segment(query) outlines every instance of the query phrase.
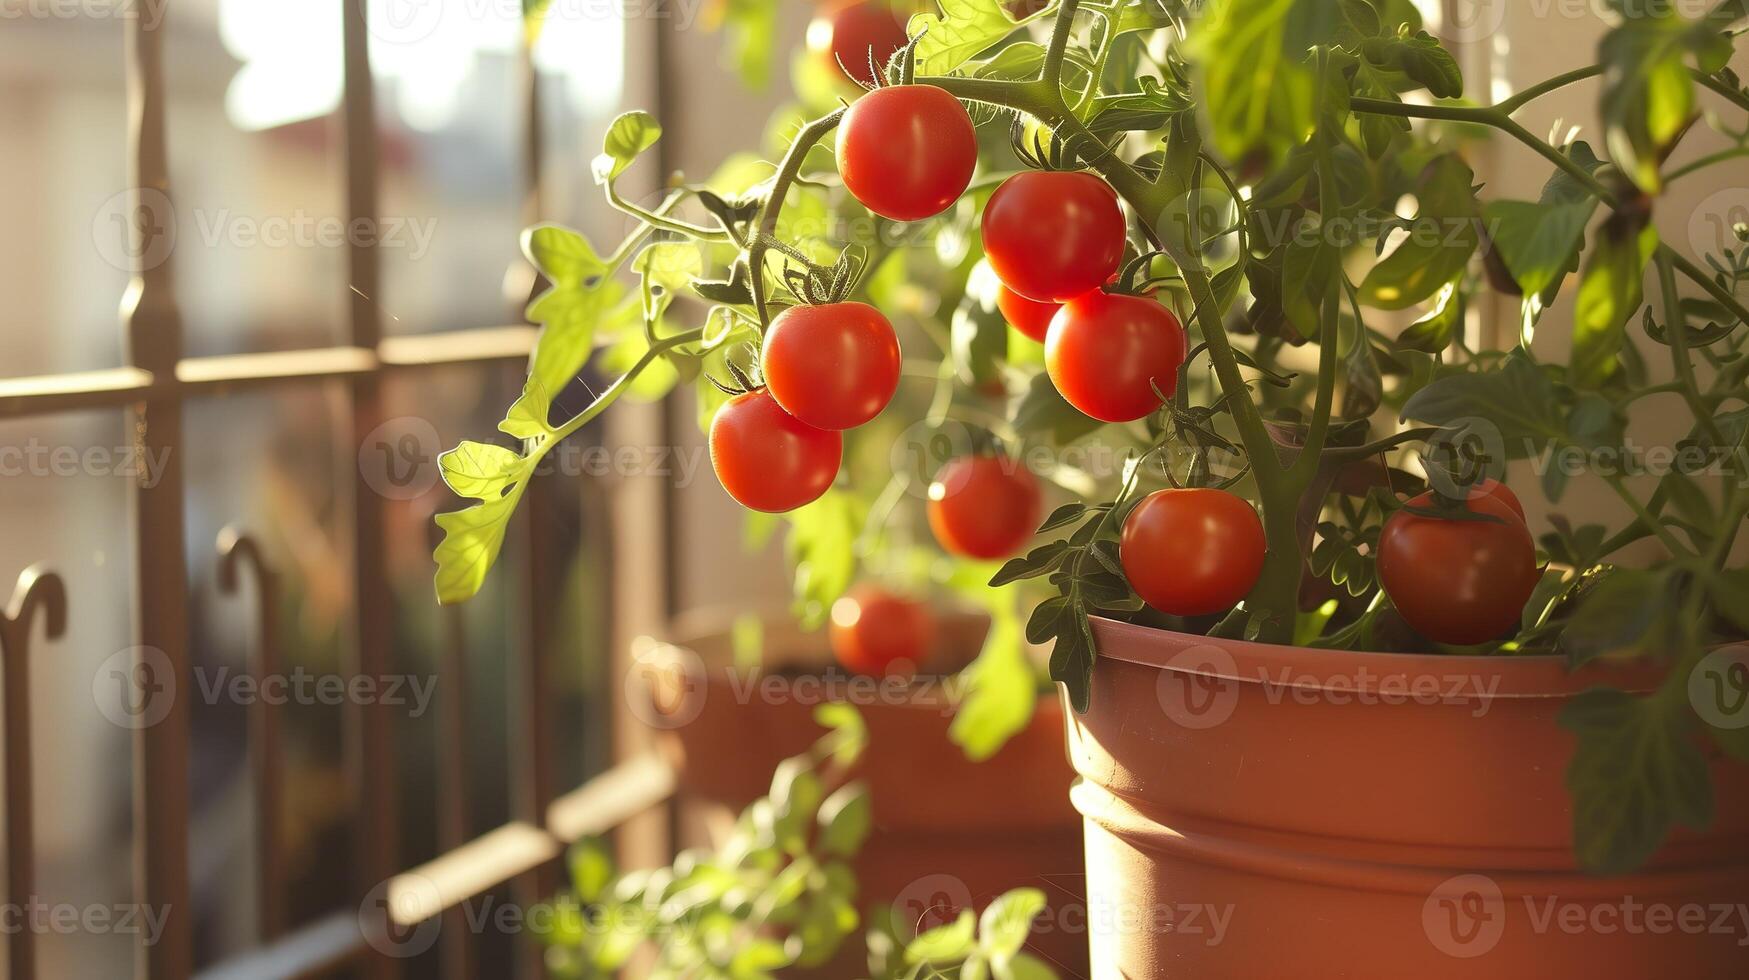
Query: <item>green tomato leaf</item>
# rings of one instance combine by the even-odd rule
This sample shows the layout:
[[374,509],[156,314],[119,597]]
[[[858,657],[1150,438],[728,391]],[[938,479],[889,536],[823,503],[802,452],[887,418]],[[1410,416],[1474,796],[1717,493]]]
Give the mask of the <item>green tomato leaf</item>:
[[1038,685],[1032,666],[1026,657],[1020,625],[1009,602],[993,604],[991,627],[979,657],[961,673],[966,686],[949,731],[950,738],[973,762],[991,758],[1016,733],[1026,728],[1033,715]]
[[1702,828],[1712,819],[1714,800],[1706,760],[1694,735],[1695,722],[1684,699],[1634,696],[1619,690],[1599,687],[1576,698],[1561,712],[1560,723],[1578,736],[1578,746],[1567,774],[1567,784],[1573,795],[1575,848],[1581,864],[1597,874],[1620,874],[1638,867],[1657,851],[1674,825]]
[[1343,23],[1339,6],[1324,0],[1215,0],[1190,35],[1195,39],[1190,53],[1199,75],[1197,89],[1202,93],[1211,119],[1209,128],[1221,153],[1237,161],[1263,154],[1275,165],[1310,137],[1316,125],[1317,91],[1315,70],[1307,55],[1315,44],[1334,42]]
[[855,857],[872,827],[872,806],[866,786],[859,783],[852,783],[840,788],[827,798],[820,808],[818,818],[821,830],[817,844],[823,852],[847,858]]
[[981,915],[979,927],[980,946],[994,963],[1000,964],[1018,954],[1026,942],[1034,921],[1046,906],[1045,896],[1041,891],[1031,888],[1019,888],[1004,893],[989,904]]
[[1476,220],[1480,213],[1472,183],[1474,173],[1455,155],[1447,154],[1436,158],[1421,175],[1416,192],[1420,211],[1393,252],[1371,270],[1360,288],[1361,299],[1368,305],[1383,309],[1405,309],[1429,298],[1464,270],[1480,239]]
[[1455,280],[1442,287],[1435,297],[1433,310],[1405,330],[1396,340],[1396,347],[1401,350],[1412,350],[1432,354],[1443,352],[1459,334],[1463,325],[1465,304],[1460,288],[1461,280]]
[[1643,287],[1646,267],[1659,243],[1656,228],[1643,216],[1624,212],[1614,215],[1599,230],[1580,280],[1575,313],[1575,324],[1569,376],[1575,386],[1597,388],[1617,372],[1627,322],[1643,303]]
[[1498,368],[1451,374],[1436,379],[1410,397],[1402,410],[1403,418],[1443,426],[1466,424],[1482,418],[1494,427],[1508,459],[1524,458],[1565,437],[1568,431],[1557,389],[1548,376],[1521,351],[1513,351]]
[[918,936],[907,945],[905,952],[906,962],[912,964],[957,962],[966,958],[975,948],[976,921],[970,909],[963,909],[956,921],[932,929]]
[[640,155],[656,143],[662,134],[662,129],[653,116],[643,111],[633,111],[622,114],[611,123],[604,138],[603,153],[593,159],[592,174],[598,184],[610,184]]
[[1369,38],[1361,44],[1361,54],[1366,61],[1383,69],[1402,74],[1436,98],[1455,99],[1463,95],[1463,77],[1457,61],[1433,36],[1422,30],[1412,35]]
[[1695,97],[1686,57],[1710,45],[1717,33],[1675,16],[1642,16],[1627,19],[1603,38],[1598,60],[1605,66],[1600,109],[1610,155],[1637,186],[1648,193],[1657,193],[1662,188],[1661,164],[1696,114]]
[[786,515],[791,527],[787,542],[787,550],[794,569],[795,613],[806,629],[813,629],[824,623],[832,605],[848,589],[856,569],[855,541],[861,529],[862,509],[851,494],[829,489],[821,498]]
[[1572,667],[1576,668],[1601,657],[1631,655],[1644,651],[1667,632],[1660,627],[1673,603],[1669,576],[1661,572],[1616,568],[1584,592],[1560,638],[1560,646]]
[[463,602],[477,593],[502,547],[509,519],[519,501],[526,480],[518,480],[505,496],[459,511],[435,515],[435,521],[446,534],[432,555],[438,566],[435,578],[435,587],[439,603],[446,605]]
[[1038,13],[1018,21],[1012,18],[1002,0],[939,0],[940,14],[920,13],[911,18],[906,31],[913,37],[922,36],[915,50],[917,74],[934,75],[947,74],[1009,35],[1018,25],[1034,19]]

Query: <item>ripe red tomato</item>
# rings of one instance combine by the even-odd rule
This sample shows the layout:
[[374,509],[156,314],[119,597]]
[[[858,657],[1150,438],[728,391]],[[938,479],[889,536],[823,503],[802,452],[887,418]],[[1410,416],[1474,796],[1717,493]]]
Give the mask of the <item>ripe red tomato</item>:
[[997,304],[1006,321],[1023,335],[1042,343],[1045,339],[1051,321],[1062,304],[1034,301],[1023,296],[1004,285],[1000,285],[997,294]]
[[1046,367],[1056,388],[1070,404],[1088,416],[1106,422],[1124,422],[1143,418],[1161,406],[1160,394],[1170,397],[1176,390],[1179,370],[1187,354],[1185,331],[1174,314],[1154,299],[1094,291],[1064,304],[1052,323],[1045,341]]
[[[1533,541],[1523,521],[1503,496],[1475,492],[1465,504],[1471,512],[1497,517],[1497,522],[1430,517],[1399,510],[1386,522],[1380,537],[1376,564],[1381,584],[1405,621],[1429,640],[1454,645],[1474,645],[1499,638],[1519,622],[1523,609],[1539,579]],[[1409,501],[1411,507],[1433,507],[1432,494],[1424,494]]]
[[1266,558],[1266,537],[1256,511],[1247,500],[1225,491],[1209,488],[1157,490],[1138,503],[1125,520],[1120,539],[1120,560],[1132,587],[1142,599],[1157,610],[1176,616],[1199,616],[1225,611],[1240,602],[1256,584]]
[[859,301],[799,306],[784,309],[774,320],[763,344],[762,367],[771,395],[784,410],[803,422],[821,429],[844,430],[869,422],[885,408],[898,386],[901,368],[901,351],[891,323],[876,309]]
[[710,428],[709,447],[714,471],[723,487],[738,502],[749,509],[771,512],[789,511],[819,498],[834,482],[842,457],[842,434],[810,426],[785,412],[765,388],[734,396],[717,411]]
[[862,583],[832,606],[829,639],[836,660],[849,671],[870,676],[910,676],[929,653],[935,634],[935,619],[927,604],[895,594],[875,585]]
[[1481,496],[1492,497],[1512,510],[1519,520],[1528,524],[1525,510],[1520,500],[1511,489],[1502,483],[1491,478],[1486,478],[1471,488],[1470,497]]
[[876,0],[860,0],[856,2],[835,4],[821,11],[807,28],[806,38],[808,47],[837,69],[841,68],[853,80],[865,87],[874,85],[874,78],[870,72],[871,52],[875,68],[884,68],[890,57],[908,42],[904,18],[887,3]]
[[959,101],[941,89],[927,85],[897,85],[876,89],[858,98],[845,113],[836,136],[836,153],[839,171],[847,190],[872,212],[897,221],[917,221],[949,209],[969,185],[977,160],[976,136],[969,114]]
[[1016,552],[1032,537],[1040,520],[1041,494],[1036,477],[1017,462],[1006,457],[985,454],[955,458],[941,468],[929,490],[928,519],[937,542],[951,554],[982,560],[1002,559]]
[[1125,248],[1125,222],[1115,192],[1096,175],[1080,172],[1028,172],[1010,177],[1000,185],[987,202],[982,219],[982,239],[991,266],[1004,284],[1027,298],[1043,302],[1064,302],[1097,288],[1116,273]]

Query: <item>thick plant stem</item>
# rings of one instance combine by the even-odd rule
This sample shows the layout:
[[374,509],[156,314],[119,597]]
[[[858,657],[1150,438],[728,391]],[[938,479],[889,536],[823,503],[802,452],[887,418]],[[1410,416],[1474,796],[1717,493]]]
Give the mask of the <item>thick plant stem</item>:
[[748,265],[753,301],[763,329],[770,323],[766,302],[764,259],[790,186],[795,180],[809,150],[841,122],[845,110],[838,109],[805,125],[791,144],[781,162],[769,194],[760,210],[756,233],[747,250]]

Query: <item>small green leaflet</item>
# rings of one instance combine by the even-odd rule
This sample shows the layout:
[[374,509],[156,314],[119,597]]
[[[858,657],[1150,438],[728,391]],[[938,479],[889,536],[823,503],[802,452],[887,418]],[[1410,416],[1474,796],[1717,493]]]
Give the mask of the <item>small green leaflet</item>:
[[558,392],[578,374],[592,350],[597,329],[623,299],[624,287],[609,275],[610,271],[587,240],[575,230],[544,223],[522,233],[523,253],[552,284],[529,304],[525,316],[543,327],[531,358],[530,372],[546,393]]
[[510,515],[514,512],[537,457],[526,458],[501,447],[473,442],[465,442],[438,457],[443,480],[457,493],[483,502],[464,510],[436,515],[435,521],[446,533],[433,555],[438,565],[435,584],[439,602],[447,605],[462,602],[477,593],[502,546]]
[[604,138],[604,152],[592,160],[592,172],[598,184],[609,184],[623,172],[635,158],[655,144],[662,134],[662,129],[653,116],[643,111],[633,111],[622,114],[611,123]]
[[1001,0],[939,0],[940,14],[920,13],[912,17],[907,30],[911,37],[922,36],[915,50],[917,74],[946,75],[1004,38],[1019,25],[1038,17],[1038,12],[1021,21],[1012,20]]

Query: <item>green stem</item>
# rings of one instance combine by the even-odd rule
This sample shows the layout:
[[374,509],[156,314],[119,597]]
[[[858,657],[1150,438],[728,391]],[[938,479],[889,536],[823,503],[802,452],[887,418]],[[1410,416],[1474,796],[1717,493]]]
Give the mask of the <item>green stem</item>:
[[[1345,273],[1338,268],[1338,283],[1329,283],[1320,316],[1319,359],[1317,383],[1313,409],[1304,448],[1292,467],[1292,482],[1302,488],[1308,487],[1320,464],[1319,459],[1327,442],[1333,412],[1336,383],[1340,305],[1343,290],[1349,288]],[[1317,139],[1316,145],[1318,152],[1319,207],[1321,220],[1320,235],[1341,212],[1341,203],[1329,139]],[[1328,51],[1321,47],[1318,52],[1319,77],[1324,78],[1327,69]],[[1364,324],[1359,319],[1356,306],[1357,330],[1364,330]],[[1320,120],[1326,118],[1320,104]]]
[[616,401],[648,367],[667,352],[684,345],[701,341],[704,337],[704,327],[699,327],[664,338],[654,344],[623,374],[575,416],[553,431],[552,437],[544,441],[535,451],[543,457],[546,449],[573,434],[598,416]]
[[1683,177],[1705,169],[1715,164],[1742,157],[1749,156],[1749,146],[1739,146],[1715,152],[1669,172],[1663,178],[1666,184],[1673,182]]
[[1666,318],[1666,330],[1673,367],[1680,390],[1692,414],[1712,444],[1716,446],[1724,444],[1725,440],[1703,400],[1689,351],[1686,318],[1682,312],[1674,274],[1673,252],[1661,249],[1655,257]]
[[1574,83],[1599,76],[1605,71],[1603,65],[1591,65],[1562,74],[1532,86],[1497,104],[1495,108],[1506,113],[1511,114],[1530,102],[1544,95]]
[[1617,495],[1634,512],[1640,523],[1657,536],[1674,557],[1688,556],[1690,553],[1649,509],[1643,504],[1627,489],[1621,477],[1610,475],[1603,478]]
[[1725,307],[1741,322],[1749,323],[1749,310],[1728,290],[1719,284],[1691,261],[1667,245],[1660,245],[1658,252],[1659,256],[1667,256],[1676,269],[1700,286],[1715,300]]
[[[1057,13],[1039,80],[1050,85],[1060,98],[1062,68],[1069,38],[1072,33],[1075,14],[1081,0],[1062,0]],[[1100,81],[1095,77],[1090,82],[1090,87],[1096,87]]]
[[665,216],[667,205],[657,211],[648,210],[623,199],[611,181],[606,186],[606,199],[616,210],[638,219],[651,228],[669,231],[699,240],[726,243],[732,242],[731,236],[725,231],[710,228]]
[[809,150],[827,133],[837,126],[843,117],[845,109],[838,109],[805,125],[788,148],[779,168],[770,191],[760,210],[756,233],[747,251],[752,297],[762,328],[769,327],[770,319],[766,301],[764,259],[768,244],[772,239],[790,185],[794,181]]

